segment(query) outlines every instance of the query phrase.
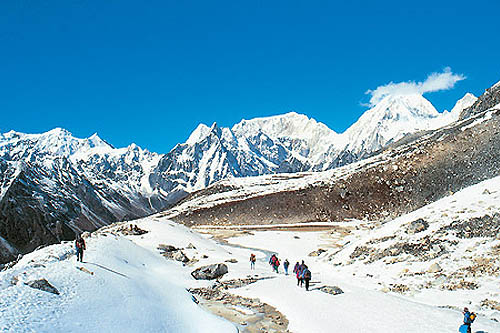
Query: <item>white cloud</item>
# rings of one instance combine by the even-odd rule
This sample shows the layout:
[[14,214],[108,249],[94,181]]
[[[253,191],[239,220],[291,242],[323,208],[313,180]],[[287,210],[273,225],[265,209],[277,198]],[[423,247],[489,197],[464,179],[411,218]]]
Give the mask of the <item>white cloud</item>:
[[412,81],[395,83],[391,82],[385,85],[380,86],[373,90],[369,90],[365,93],[371,95],[370,101],[370,105],[373,106],[379,102],[385,97],[389,95],[423,94],[428,92],[432,92],[444,90],[448,90],[454,87],[455,83],[466,78],[464,75],[452,73],[450,68],[446,67],[441,73],[432,73],[422,82],[418,82]]

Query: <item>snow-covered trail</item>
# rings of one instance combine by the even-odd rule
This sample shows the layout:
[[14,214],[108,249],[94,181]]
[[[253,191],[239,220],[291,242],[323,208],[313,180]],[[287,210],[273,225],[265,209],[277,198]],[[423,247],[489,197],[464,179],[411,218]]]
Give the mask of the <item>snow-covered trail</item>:
[[[278,274],[276,279],[266,279],[230,292],[241,296],[258,298],[275,307],[289,319],[289,331],[294,332],[384,332],[457,332],[463,317],[459,311],[423,303],[404,296],[374,290],[368,285],[364,286],[348,277],[335,274],[330,263],[325,263],[308,256],[312,249],[317,249],[323,242],[320,232],[268,231],[266,232],[256,232],[251,236],[229,238],[230,243],[246,246],[250,245],[272,252],[277,252],[280,258],[288,258],[291,264],[289,270],[292,270],[295,262],[304,260],[312,272],[312,281],[309,292],[297,286],[297,281],[294,275]],[[473,332],[500,332],[500,324],[479,316],[473,325]],[[323,285],[338,286],[343,290],[344,294],[334,296],[315,289]],[[257,263],[265,266],[256,268],[271,270],[267,263]]]

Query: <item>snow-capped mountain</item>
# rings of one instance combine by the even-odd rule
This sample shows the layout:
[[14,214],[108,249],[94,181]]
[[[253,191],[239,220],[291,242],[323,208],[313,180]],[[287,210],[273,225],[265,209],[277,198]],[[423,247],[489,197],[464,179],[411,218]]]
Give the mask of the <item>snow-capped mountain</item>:
[[358,162],[322,172],[305,172],[297,174],[266,175],[258,177],[223,180],[191,195],[174,207],[163,213],[177,222],[189,225],[213,225],[278,224],[299,223],[315,221],[343,221],[353,219],[372,221],[383,220],[405,214],[476,183],[498,176],[500,168],[500,141],[498,128],[500,123],[500,105],[471,117],[419,135],[412,140],[406,140],[393,145],[381,152]]
[[[369,110],[350,128],[343,134],[336,133],[323,124],[307,117],[293,112],[277,116],[242,121],[231,128],[221,128],[215,123],[210,127],[200,124],[185,143],[176,145],[168,154],[161,155],[144,150],[133,144],[125,148],[115,148],[96,134],[84,139],[75,138],[68,131],[58,128],[42,134],[26,134],[13,131],[0,135],[0,167],[2,178],[0,184],[0,262],[10,259],[18,253],[30,251],[39,245],[73,237],[73,231],[91,230],[114,221],[139,217],[163,210],[192,192],[226,178],[256,176],[269,174],[327,170],[356,161],[410,133],[436,128],[456,119],[450,114],[457,114],[475,98],[469,95],[465,101],[459,102],[452,112],[439,114],[423,96],[388,96],[380,104]],[[22,228],[25,232],[17,233]]]
[[359,158],[367,155],[384,147],[389,143],[398,141],[406,135],[420,131],[437,129],[450,123],[457,120],[461,111],[474,103],[477,98],[469,93],[457,102],[451,112],[446,111],[440,114],[429,101],[419,94],[387,96],[371,109],[367,111],[360,117],[358,121],[346,130],[343,134],[343,140],[347,143],[344,149],[352,153]]

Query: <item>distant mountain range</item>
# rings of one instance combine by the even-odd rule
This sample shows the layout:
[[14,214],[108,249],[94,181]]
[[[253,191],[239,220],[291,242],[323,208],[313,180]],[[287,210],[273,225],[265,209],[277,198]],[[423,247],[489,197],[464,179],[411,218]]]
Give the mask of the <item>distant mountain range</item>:
[[466,94],[450,112],[438,113],[429,101],[419,95],[388,96],[373,108],[365,112],[360,119],[342,134],[336,133],[325,125],[307,117],[293,112],[272,117],[244,120],[230,128],[221,128],[215,123],[210,127],[200,124],[185,143],[176,145],[168,154],[156,154],[140,148],[133,144],[125,148],[115,148],[96,134],[86,139],[74,138],[68,131],[58,128],[42,134],[25,134],[12,131],[0,135],[0,263],[12,260],[17,254],[31,251],[40,245],[53,243],[65,239],[72,239],[76,231],[92,230],[115,221],[137,218],[166,209],[194,191],[202,189],[222,179],[304,171],[323,171],[360,160],[412,133],[439,128],[456,120],[477,101],[472,94]]

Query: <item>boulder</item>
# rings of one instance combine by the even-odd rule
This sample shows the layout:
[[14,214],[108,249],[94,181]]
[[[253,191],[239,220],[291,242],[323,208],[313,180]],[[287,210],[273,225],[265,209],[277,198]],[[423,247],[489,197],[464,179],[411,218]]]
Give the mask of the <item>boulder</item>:
[[441,266],[437,263],[432,264],[428,269],[427,272],[431,273],[435,273],[443,271],[442,270]]
[[429,225],[425,220],[421,219],[416,219],[418,220],[413,221],[408,225],[407,230],[406,232],[409,234],[413,234],[421,232],[427,229]]
[[45,279],[37,279],[39,280],[34,280],[24,283],[27,285],[32,288],[40,290],[58,295],[60,294],[58,290],[53,286]]
[[318,289],[321,290],[321,291],[332,295],[337,295],[345,293],[343,291],[343,290],[336,286],[324,286]]
[[179,250],[175,247],[171,245],[161,244],[160,243],[157,247],[157,249],[161,252],[171,252]]
[[214,264],[206,266],[203,266],[191,272],[191,275],[197,280],[211,280],[216,279],[222,276],[228,272],[228,266],[222,263],[218,263],[220,264]]
[[196,249],[196,247],[191,243],[190,242],[186,248],[187,249]]
[[232,259],[225,260],[225,262],[232,263],[236,263],[239,261],[237,259],[231,258]]

